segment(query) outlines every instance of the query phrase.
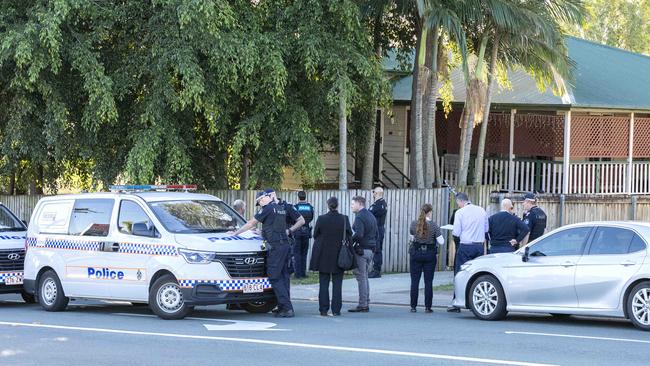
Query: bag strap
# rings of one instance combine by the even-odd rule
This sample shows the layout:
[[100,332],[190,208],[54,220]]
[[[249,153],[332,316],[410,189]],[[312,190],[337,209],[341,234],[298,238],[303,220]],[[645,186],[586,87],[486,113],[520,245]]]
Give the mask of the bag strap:
[[343,225],[342,238],[341,242],[344,243],[345,243],[346,234],[346,230],[347,226],[345,220],[346,222],[346,217],[345,215],[341,215],[343,219]]

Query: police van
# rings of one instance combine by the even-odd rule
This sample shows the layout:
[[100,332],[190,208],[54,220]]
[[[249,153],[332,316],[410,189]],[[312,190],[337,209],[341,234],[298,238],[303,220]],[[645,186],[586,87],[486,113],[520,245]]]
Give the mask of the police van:
[[235,304],[249,312],[262,313],[272,310],[276,302],[266,271],[266,249],[260,236],[251,231],[235,236],[228,234],[246,223],[230,206],[214,196],[187,192],[196,186],[114,186],[111,193],[92,193],[47,197],[40,200],[34,211],[27,231],[24,285],[27,292],[35,295],[42,307],[48,311],[64,311],[70,298],[130,301],[135,304],[148,304],[153,312],[164,319],[179,319],[185,317],[196,305]]
[[4,205],[0,203],[0,294],[17,293],[21,294],[25,302],[30,303],[35,303],[34,297],[23,290],[23,268],[25,256],[25,251],[26,225],[19,219]]

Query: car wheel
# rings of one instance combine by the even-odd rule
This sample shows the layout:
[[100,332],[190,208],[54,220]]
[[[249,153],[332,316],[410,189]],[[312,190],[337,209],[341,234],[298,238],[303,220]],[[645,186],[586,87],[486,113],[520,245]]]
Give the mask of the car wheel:
[[277,306],[277,302],[274,298],[273,300],[264,301],[247,303],[241,304],[241,308],[250,313],[267,313],[273,310]]
[[41,306],[47,311],[61,311],[65,309],[69,301],[64,292],[60,281],[56,273],[51,270],[49,270],[40,277],[39,283],[38,300]]
[[627,311],[630,319],[634,325],[638,328],[646,331],[650,331],[650,281],[646,281],[636,285],[630,293],[627,299]]
[[21,296],[24,301],[28,304],[32,304],[36,303],[36,299],[34,295],[30,294],[23,290],[22,292],[21,290]]
[[161,318],[169,320],[180,319],[184,318],[191,312],[193,308],[185,303],[181,289],[176,279],[170,275],[164,275],[155,281],[150,290],[149,297],[149,305],[152,311]]
[[476,317],[482,320],[501,320],[507,315],[506,307],[506,298],[502,287],[498,280],[493,276],[489,275],[484,275],[476,279],[471,285],[469,303],[471,310]]

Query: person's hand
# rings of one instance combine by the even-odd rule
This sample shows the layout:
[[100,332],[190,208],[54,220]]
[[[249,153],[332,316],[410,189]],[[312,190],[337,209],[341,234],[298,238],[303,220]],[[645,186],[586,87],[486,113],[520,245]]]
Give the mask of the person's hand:
[[516,246],[518,242],[517,241],[516,239],[512,239],[511,238],[510,243],[512,246]]

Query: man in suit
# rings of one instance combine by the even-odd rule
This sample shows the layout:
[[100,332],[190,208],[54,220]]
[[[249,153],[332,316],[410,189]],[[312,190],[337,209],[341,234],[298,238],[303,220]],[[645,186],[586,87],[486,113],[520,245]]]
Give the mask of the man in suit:
[[354,271],[358,284],[359,290],[359,302],[357,307],[347,310],[350,312],[369,312],[369,289],[368,272],[369,266],[373,258],[374,249],[376,245],[378,233],[377,222],[373,214],[366,209],[366,201],[364,197],[356,196],[352,198],[351,208],[356,217],[353,226],[354,233],[351,239],[355,245],[357,267]]

